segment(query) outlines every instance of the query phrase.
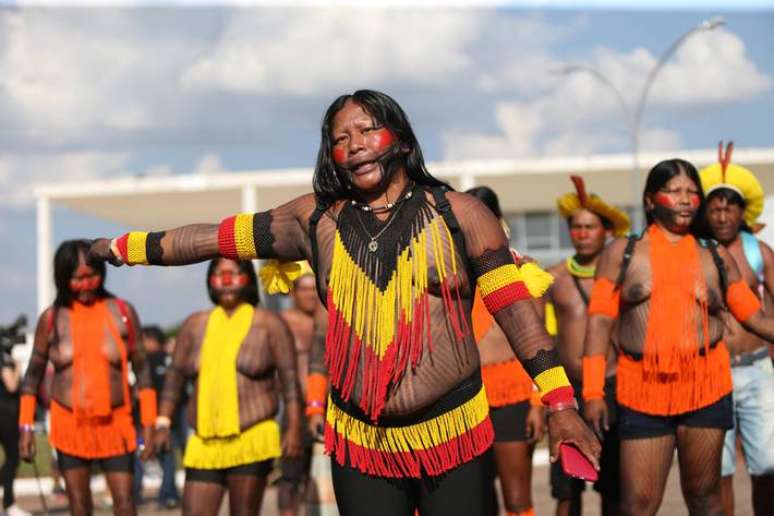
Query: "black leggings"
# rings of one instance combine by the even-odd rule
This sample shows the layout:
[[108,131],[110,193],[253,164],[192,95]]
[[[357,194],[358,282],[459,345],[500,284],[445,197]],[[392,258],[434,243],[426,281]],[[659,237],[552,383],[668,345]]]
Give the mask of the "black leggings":
[[368,476],[350,467],[340,465],[332,458],[332,478],[340,516],[413,516],[416,508],[422,516],[446,516],[458,514],[469,516],[490,516],[494,513],[493,498],[493,488],[494,466],[492,450],[490,449],[482,455],[438,477],[394,479]]
[[3,422],[0,426],[0,444],[4,451],[5,457],[5,461],[0,469],[0,483],[3,489],[3,509],[7,508],[15,503],[15,499],[13,487],[15,477],[19,464],[19,441],[20,435],[17,423],[18,419],[18,402],[14,403],[4,401],[0,403],[0,417]]

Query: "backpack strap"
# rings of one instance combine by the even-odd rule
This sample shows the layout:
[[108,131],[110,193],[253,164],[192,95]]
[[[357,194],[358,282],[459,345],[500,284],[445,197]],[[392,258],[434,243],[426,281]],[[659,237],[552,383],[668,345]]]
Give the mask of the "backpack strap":
[[620,271],[615,283],[615,289],[618,290],[623,284],[627,270],[631,263],[636,244],[642,237],[642,234],[633,233],[633,234],[628,235],[626,247],[625,247],[621,265]]
[[742,242],[744,254],[752,270],[761,284],[764,280],[763,276],[764,266],[763,257],[758,239],[752,234],[746,231],[741,231],[740,236]]
[[585,306],[588,307],[590,300],[588,295],[581,285],[580,280],[576,275],[570,275],[577,290]]
[[728,277],[724,262],[718,251],[718,242],[713,239],[698,239],[701,246],[709,250],[715,265],[718,271],[720,285],[723,296],[724,304],[725,302],[726,294],[728,286]]
[[135,329],[132,323],[126,302],[122,298],[114,298],[123,322],[127,331],[127,344],[128,352],[134,351],[136,342],[136,338]]
[[308,221],[308,234],[311,246],[311,265],[314,272],[318,296],[323,304],[323,306],[327,306],[327,300],[320,283],[320,274],[318,274],[319,252],[317,237],[317,228],[319,221],[330,206],[329,204],[317,201],[315,208]]
[[455,215],[447,198],[446,193],[449,189],[444,186],[434,186],[430,188],[435,202],[435,208],[443,218],[445,223],[449,229],[458,252],[464,258],[466,265],[466,269],[471,282],[475,282],[475,276],[473,271],[471,262],[467,257],[467,253],[463,231]]

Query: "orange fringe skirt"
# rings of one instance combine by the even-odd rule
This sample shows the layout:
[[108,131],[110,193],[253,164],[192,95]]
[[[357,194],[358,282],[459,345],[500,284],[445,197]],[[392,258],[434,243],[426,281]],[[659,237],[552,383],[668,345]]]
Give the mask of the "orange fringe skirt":
[[482,366],[482,377],[490,407],[500,407],[521,402],[531,398],[533,390],[533,383],[518,359],[514,359],[509,361],[486,365]]
[[679,373],[671,374],[654,372],[649,374],[644,371],[642,360],[636,360],[623,353],[619,355],[617,370],[617,399],[620,404],[628,408],[648,414],[666,416],[684,414],[711,405],[733,390],[729,354],[724,343],[720,342],[705,355],[698,355],[690,366]]
[[50,409],[51,425],[49,439],[50,443],[55,449],[74,456],[89,459],[94,459],[122,455],[133,451],[137,448],[136,435],[131,413],[127,405],[113,409],[110,415],[103,417],[84,419],[77,419],[73,412],[52,400]]

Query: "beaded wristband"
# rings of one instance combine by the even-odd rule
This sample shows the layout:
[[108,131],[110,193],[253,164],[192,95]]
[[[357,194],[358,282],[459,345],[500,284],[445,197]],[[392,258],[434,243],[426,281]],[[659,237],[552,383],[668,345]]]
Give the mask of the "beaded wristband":
[[573,398],[569,401],[564,401],[556,402],[551,404],[546,407],[548,415],[558,412],[571,409],[578,410],[579,406],[576,399]]
[[158,416],[155,421],[155,429],[159,430],[162,429],[167,429],[171,427],[171,421],[169,417],[163,416]]
[[28,431],[29,432],[34,432],[35,428],[34,424],[20,424],[18,429],[22,432]]

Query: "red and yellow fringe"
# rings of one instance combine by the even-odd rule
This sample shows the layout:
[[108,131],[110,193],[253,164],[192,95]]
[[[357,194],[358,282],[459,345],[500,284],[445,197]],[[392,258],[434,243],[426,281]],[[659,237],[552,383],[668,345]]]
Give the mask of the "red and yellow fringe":
[[[332,385],[337,389],[344,400],[349,400],[353,390],[360,360],[363,364],[362,389],[359,406],[375,421],[386,402],[388,386],[399,381],[409,366],[415,367],[419,364],[426,341],[429,354],[432,353],[428,285],[429,256],[433,257],[440,285],[447,320],[459,340],[470,333],[463,311],[459,292],[452,293],[457,287],[458,266],[452,236],[442,217],[434,215],[414,236],[398,257],[395,269],[383,290],[379,288],[347,250],[340,232],[336,232],[328,293],[329,328],[326,339],[326,363]],[[447,255],[446,246],[451,246],[451,252]]]
[[485,391],[483,387],[476,396],[456,408],[427,421],[401,427],[374,426],[354,418],[341,410],[329,398],[325,429],[325,450],[341,465],[347,464],[365,474],[393,478],[419,478],[424,474],[437,476],[475,458],[490,447],[494,439],[494,431],[488,415],[488,404]]

